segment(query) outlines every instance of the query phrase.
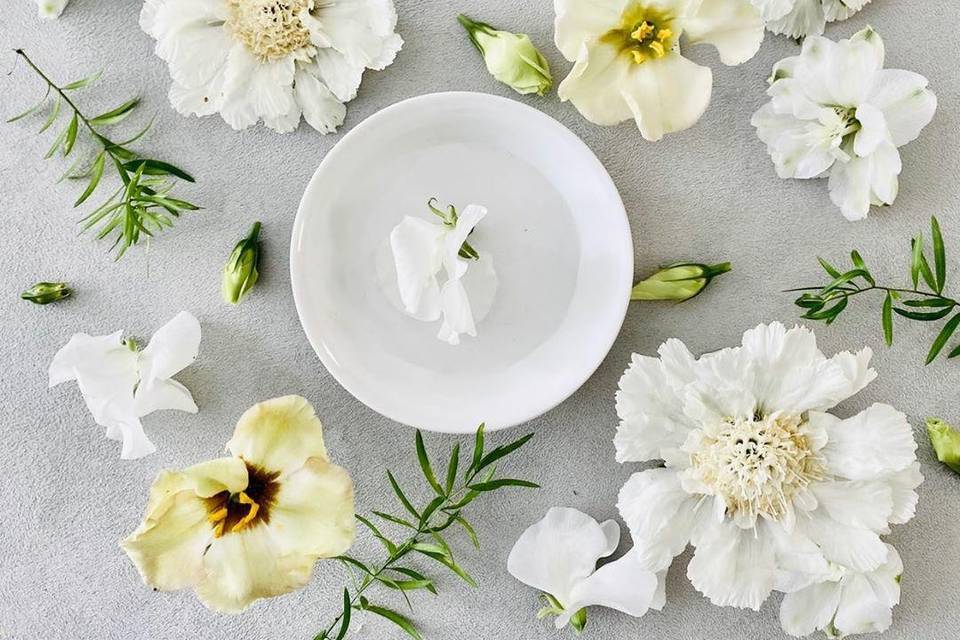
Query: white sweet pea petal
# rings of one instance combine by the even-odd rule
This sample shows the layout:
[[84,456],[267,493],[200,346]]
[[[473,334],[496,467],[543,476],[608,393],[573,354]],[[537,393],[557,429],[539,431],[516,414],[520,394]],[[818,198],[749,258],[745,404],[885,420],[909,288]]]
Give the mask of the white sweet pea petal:
[[38,7],[38,14],[41,18],[50,19],[55,19],[61,15],[69,1],[70,0],[36,0]]
[[443,226],[407,215],[390,233],[390,243],[394,258],[401,300],[407,312],[418,319],[430,321],[438,319],[441,313],[440,298],[440,291],[437,275],[442,266],[445,232]]
[[139,353],[140,359],[141,381],[148,381],[169,379],[194,362],[198,354],[201,337],[201,328],[198,320],[188,312],[182,311],[155,332],[147,346]]
[[451,278],[442,286],[440,294],[440,305],[442,313],[442,323],[437,338],[453,346],[460,343],[460,333],[475,337],[477,333],[469,299],[465,288],[460,278]]
[[647,570],[639,560],[633,549],[622,557],[599,568],[591,575],[577,583],[571,591],[571,601],[562,614],[556,618],[555,625],[558,629],[564,627],[575,613],[584,607],[598,605],[613,609],[635,617],[641,617],[651,608],[655,608],[658,592],[662,592],[663,578]]
[[687,17],[683,20],[683,29],[690,43],[709,43],[716,47],[723,63],[729,65],[738,65],[752,58],[757,52],[764,37],[764,20],[749,0],[702,0],[695,14]]

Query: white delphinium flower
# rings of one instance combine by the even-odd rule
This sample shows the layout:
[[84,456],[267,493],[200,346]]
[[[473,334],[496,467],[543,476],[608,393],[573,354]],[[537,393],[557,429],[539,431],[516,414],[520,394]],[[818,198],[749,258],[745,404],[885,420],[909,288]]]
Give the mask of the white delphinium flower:
[[861,573],[834,565],[830,576],[809,586],[785,595],[781,605],[780,616],[782,627],[787,633],[798,637],[807,635],[817,630],[823,631],[831,638],[842,638],[850,635],[883,632],[892,625],[892,608],[900,601],[900,582],[903,566],[899,555],[895,549],[887,544],[887,560],[875,570]]
[[140,418],[158,410],[174,409],[196,414],[197,408],[188,389],[171,378],[197,358],[200,340],[200,326],[196,318],[186,312],[181,312],[153,335],[147,347],[139,352],[135,341],[122,339],[122,330],[107,336],[93,336],[83,333],[75,334],[66,345],[59,350],[49,368],[49,383],[50,387],[75,379],[88,408],[97,424],[106,427],[106,437],[122,441],[121,459],[135,459],[152,453],[157,449],[145,435]]
[[[446,217],[436,222],[407,215],[390,233],[390,243],[394,258],[400,297],[406,312],[416,319],[424,321],[443,320],[437,338],[452,345],[459,345],[461,333],[475,337],[477,333],[472,310],[463,280],[472,258],[463,258],[467,236],[487,214],[487,208],[471,203],[458,215],[452,206],[446,213],[432,208],[438,215]],[[437,276],[443,269],[447,278],[441,286]],[[475,254],[474,258],[491,261],[489,254]]]
[[682,34],[690,44],[709,43],[716,47],[723,63],[734,66],[752,58],[761,44],[764,34],[764,25],[759,13],[747,0],[633,0],[555,0],[555,42],[564,57],[576,65],[557,90],[561,99],[571,101],[584,117],[596,124],[613,125],[634,118],[643,137],[649,140],[659,140],[663,135],[690,127],[701,117],[709,103],[712,89],[712,73],[709,68],[695,64],[681,55],[679,42]]
[[691,542],[696,549],[686,572],[693,585],[716,605],[758,609],[773,589],[792,593],[829,576],[835,564],[853,573],[872,573],[891,561],[891,552],[880,538],[892,523],[904,523],[913,517],[917,499],[915,488],[922,482],[912,430],[903,413],[879,403],[844,421],[825,412],[865,387],[877,374],[869,368],[870,350],[824,357],[811,330],[774,323],[745,332],[742,345],[695,358],[681,342],[672,339],[661,346],[658,358],[635,355],[619,384],[616,409],[621,419],[615,440],[618,462],[664,461],[666,466],[634,474],[620,491],[618,507],[629,528],[644,567],[653,572],[663,571]]
[[346,110],[344,103],[355,98],[365,68],[379,70],[391,64],[403,41],[394,31],[397,18],[392,0],[150,0],[146,0],[139,19],[142,29],[157,40],[156,53],[167,62],[173,82],[169,95],[171,103],[181,114],[202,116],[218,113],[232,128],[240,130],[262,121],[269,127],[281,133],[295,130],[302,117],[320,133],[331,133],[343,122]]
[[621,558],[596,569],[598,560],[613,553],[619,544],[620,528],[615,521],[609,520],[600,524],[587,515],[573,508],[551,508],[542,519],[525,530],[515,544],[508,558],[508,571],[518,580],[543,592],[548,604],[537,616],[556,615],[555,625],[559,629],[570,623],[580,632],[586,622],[586,606],[601,605],[638,617],[644,615],[649,608],[660,610],[665,602],[664,581],[665,573],[659,576],[641,567],[636,553],[631,549]]
[[35,0],[38,7],[38,14],[41,18],[50,19],[54,19],[60,16],[69,2],[69,0]]
[[846,20],[868,4],[871,0],[751,0],[752,4],[759,9],[768,29],[775,33],[797,38],[822,34],[827,22]]
[[868,27],[847,40],[836,42],[817,36],[806,38],[800,55],[784,59],[775,65],[768,92],[772,99],[756,112],[751,121],[768,150],[780,177],[804,179],[829,176],[830,198],[850,221],[865,218],[871,205],[890,205],[897,196],[901,159],[897,148],[914,140],[933,117],[937,104],[936,96],[927,88],[928,80],[921,75],[904,70],[884,69],[884,44],[878,33]]

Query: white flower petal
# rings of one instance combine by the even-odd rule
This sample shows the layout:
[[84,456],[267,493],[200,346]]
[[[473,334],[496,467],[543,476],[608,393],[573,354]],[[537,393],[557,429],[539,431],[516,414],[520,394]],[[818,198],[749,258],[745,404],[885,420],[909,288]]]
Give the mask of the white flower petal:
[[558,96],[563,101],[569,100],[586,119],[595,124],[604,125],[615,125],[632,117],[632,111],[619,90],[621,78],[627,74],[633,64],[612,46],[599,46],[588,47],[584,45],[572,70],[558,87]]
[[346,112],[346,107],[310,70],[298,68],[295,77],[294,91],[296,99],[302,110],[304,119],[315,129],[322,134],[332,133],[343,123]]
[[827,430],[830,439],[821,452],[830,473],[853,480],[867,480],[876,479],[887,473],[906,469],[916,461],[915,453],[917,446],[906,415],[885,404],[875,404],[862,412],[843,421],[827,414],[811,413],[809,418],[811,422],[820,422]]
[[257,123],[260,119],[275,118],[289,114],[295,106],[292,86],[295,72],[295,64],[293,58],[284,58],[273,61],[262,61],[253,55],[243,44],[237,43],[231,48],[225,70],[224,101],[220,111],[223,118],[233,129],[240,130]]
[[882,111],[891,135],[893,144],[900,147],[916,139],[922,130],[932,119],[937,107],[937,97],[927,88],[928,80],[920,74],[896,69],[883,69],[876,74],[873,86],[867,99],[870,103]]
[[828,22],[838,21],[847,19],[863,8],[871,0],[822,0],[825,17]]
[[889,521],[894,524],[904,524],[914,517],[919,494],[914,490],[923,482],[924,478],[920,471],[920,462],[914,462],[909,466],[884,478],[891,487],[893,499],[893,510]]
[[779,615],[782,628],[787,633],[796,637],[801,637],[810,634],[819,629],[825,629],[832,621],[839,605],[841,593],[840,582],[830,581],[820,583],[811,585],[799,591],[785,594],[782,601]]
[[158,410],[178,410],[190,413],[197,413],[198,409],[189,390],[180,383],[174,380],[157,380],[147,384],[142,382],[137,388],[135,395],[135,404],[137,415],[142,417]]
[[361,82],[364,66],[349,62],[344,55],[332,48],[318,50],[315,57],[315,63],[319,77],[339,101],[344,102],[352,100],[356,95]]
[[555,44],[567,60],[574,61],[579,57],[581,48],[585,43],[599,37],[616,25],[626,4],[626,0],[554,0],[555,20]]
[[881,531],[885,530],[889,519],[893,511],[893,498],[891,486],[881,481],[836,481],[815,483],[811,488],[820,506],[833,520],[854,528]]
[[50,19],[54,19],[60,16],[70,0],[36,0],[38,8],[38,14],[41,18]]
[[[776,99],[762,106],[751,118],[751,124],[757,128],[758,137],[766,144],[780,178],[810,179],[820,176],[832,166],[836,159],[833,147],[829,144],[815,143],[819,123],[799,119],[792,114],[777,113],[775,106]],[[779,89],[788,85],[785,80],[773,85]]]
[[687,574],[693,586],[707,597],[716,605],[758,610],[773,589],[775,576],[775,554],[771,536],[764,531],[765,524],[758,522],[757,529],[741,529],[728,520],[704,529],[694,542],[696,550],[688,566]]
[[442,315],[442,323],[437,336],[440,340],[452,345],[460,344],[460,333],[476,337],[476,328],[469,299],[465,288],[460,278],[450,277],[443,285],[440,291],[440,304]]
[[194,362],[198,354],[201,337],[201,330],[199,321],[187,311],[182,311],[156,331],[148,344],[140,353],[141,379],[147,381],[168,379]]
[[797,519],[798,530],[815,542],[821,549],[826,559],[856,571],[867,571],[874,570],[886,560],[887,550],[879,535],[872,531],[851,526],[837,521],[828,516],[824,510],[818,510],[810,513],[806,518]]
[[170,74],[175,83],[190,89],[205,85],[223,68],[234,41],[229,30],[224,24],[227,14],[226,3],[216,0],[168,0],[162,3],[154,3],[150,10],[145,6],[141,14],[141,24],[157,41],[155,49],[156,54],[168,63]]
[[900,595],[899,578],[903,571],[903,566],[898,553],[891,545],[887,545],[888,553],[886,562],[874,572],[847,577],[843,582],[843,588],[834,624],[840,634],[846,635],[884,632],[892,625],[892,608],[899,603]]
[[757,9],[747,0],[702,0],[695,14],[683,18],[682,23],[683,32],[691,43],[709,43],[717,48],[722,62],[728,65],[740,64],[752,58],[758,50],[764,37],[764,21]]
[[820,0],[795,0],[792,10],[781,18],[768,22],[766,27],[774,33],[786,35],[795,39],[823,33],[825,25],[825,17]]
[[279,133],[288,133],[294,131],[299,125],[302,115],[300,104],[294,101],[287,113],[275,116],[264,116],[263,121],[264,125],[273,130]]
[[677,54],[671,53],[662,58],[637,65],[622,77],[619,90],[630,109],[644,138],[653,141],[661,139],[663,135],[683,130],[693,126],[701,117],[709,104],[712,90],[712,71],[707,67],[698,65]]
[[621,516],[628,526],[635,545],[635,554],[645,567],[655,572],[664,569],[686,548],[697,521],[699,497],[688,494],[682,487],[677,472],[667,468],[658,468],[633,474],[619,491],[617,506]]
[[542,519],[525,530],[514,545],[507,560],[508,572],[521,582],[553,596],[564,606],[571,604],[571,593],[576,584],[594,573],[598,559],[610,553],[610,529],[599,524],[591,517],[575,509],[569,508],[551,508]]
[[874,152],[881,143],[890,141],[891,137],[882,110],[869,104],[861,104],[856,110],[856,118],[862,127],[854,136],[854,152],[859,156],[864,157]]
[[175,82],[172,83],[168,94],[169,101],[176,111],[183,115],[207,116],[218,112],[222,106],[224,98],[223,89],[225,74],[222,70],[211,79],[208,84],[202,84],[194,88],[186,88]]
[[400,296],[406,311],[418,319],[431,321],[439,318],[441,313],[440,292],[437,275],[442,266],[443,252],[443,242],[446,232],[442,225],[434,224],[419,218],[407,216],[391,231],[390,242],[394,259]]
[[777,569],[774,589],[786,593],[791,593],[831,577],[833,572],[829,564],[816,544],[795,529],[788,531],[781,526],[772,525],[767,529],[773,537]]
[[614,609],[635,617],[641,617],[653,605],[661,582],[655,574],[645,569],[634,552],[630,550],[621,558],[605,565],[573,587],[571,594],[571,602],[566,607],[564,613],[557,617],[555,623],[557,628],[561,628],[567,624],[571,616],[584,607],[598,605]]
[[226,445],[231,454],[262,467],[269,472],[280,472],[284,476],[300,469],[309,458],[314,457],[327,460],[321,423],[309,402],[300,396],[292,395],[272,399],[254,405],[240,417],[232,437]]
[[793,7],[795,0],[752,0],[752,4],[760,11],[762,19],[766,22],[770,22],[780,19],[789,13]]
[[391,63],[402,45],[402,40],[394,31],[398,19],[392,0],[340,0],[330,3],[321,3],[314,11],[315,20],[307,23],[315,42],[324,42],[344,55],[350,64],[375,69],[382,69]]
[[831,170],[829,185],[831,200],[836,204],[847,219],[853,221],[866,218],[871,204],[892,204],[898,192],[898,176],[902,167],[899,154],[895,145],[884,143],[877,148],[876,152],[865,158],[855,157],[844,163],[836,163]]

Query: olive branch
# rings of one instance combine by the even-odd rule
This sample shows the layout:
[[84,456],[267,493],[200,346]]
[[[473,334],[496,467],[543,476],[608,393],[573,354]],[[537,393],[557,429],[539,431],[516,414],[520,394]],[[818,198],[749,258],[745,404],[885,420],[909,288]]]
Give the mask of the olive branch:
[[38,102],[23,112],[7,120],[9,124],[45,110],[47,116],[38,133],[44,133],[54,125],[63,111],[69,113],[67,123],[54,138],[44,158],[49,159],[58,154],[67,159],[74,150],[79,137],[86,132],[100,149],[91,161],[80,153],[58,181],[66,179],[87,181],[86,186],[74,202],[74,207],[78,207],[94,194],[101,182],[108,163],[114,168],[122,183],[109,198],[80,221],[82,233],[96,227],[96,238],[101,239],[116,233],[111,250],[117,248],[116,260],[121,258],[130,247],[139,243],[143,236],[152,237],[154,233],[173,226],[173,218],[178,218],[183,211],[194,211],[201,208],[189,202],[169,195],[174,185],[171,176],[193,183],[194,178],[175,165],[140,155],[127,147],[150,131],[153,119],[135,135],[121,142],[115,142],[102,133],[99,128],[115,125],[126,119],[140,103],[139,98],[133,98],[112,109],[94,117],[86,117],[70,96],[72,92],[88,87],[99,79],[100,73],[62,85],[57,84],[21,49],[14,51],[46,83],[46,92]]
[[396,497],[405,512],[402,516],[374,510],[371,515],[410,532],[402,544],[391,540],[370,519],[358,514],[357,518],[383,546],[387,555],[386,559],[372,566],[350,556],[338,556],[338,560],[361,576],[352,589],[344,587],[342,611],[313,640],[342,640],[348,631],[353,611],[365,611],[387,619],[416,640],[424,639],[410,618],[393,609],[372,603],[365,593],[372,585],[378,584],[400,593],[411,611],[413,606],[406,592],[425,590],[436,595],[437,589],[433,579],[406,565],[407,557],[416,554],[430,559],[444,566],[470,585],[476,587],[477,583],[457,562],[442,533],[455,524],[462,528],[476,548],[480,546],[475,530],[462,514],[462,510],[482,494],[508,487],[539,487],[535,483],[511,478],[495,478],[495,463],[525,445],[534,435],[528,434],[508,444],[484,452],[484,426],[480,425],[475,435],[473,453],[468,466],[460,473],[460,443],[453,445],[443,482],[439,480],[433,469],[420,430],[416,434],[416,449],[420,468],[427,484],[436,495],[422,508],[415,507],[400,486],[393,473],[387,470],[387,478]]

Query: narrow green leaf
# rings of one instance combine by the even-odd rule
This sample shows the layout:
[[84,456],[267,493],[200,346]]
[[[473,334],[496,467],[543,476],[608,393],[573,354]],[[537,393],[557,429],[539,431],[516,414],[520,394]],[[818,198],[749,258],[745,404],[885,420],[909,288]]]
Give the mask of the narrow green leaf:
[[439,496],[443,496],[445,492],[438,482],[430,464],[429,459],[420,430],[418,429],[415,436],[416,446],[416,451],[420,466],[423,474],[428,483]]
[[937,357],[960,324],[960,313],[958,313],[946,323],[936,338],[929,351],[926,359],[925,364],[929,364]]
[[355,515],[356,519],[366,526],[374,536],[385,548],[390,555],[396,554],[397,550],[397,545],[380,532],[380,531],[371,521],[358,514]]
[[875,279],[873,278],[865,264],[864,260],[857,250],[853,250],[851,253],[851,261],[856,268],[864,272],[863,278],[872,286],[876,285]]
[[62,101],[62,97],[58,95],[48,116],[38,133],[42,133],[51,127],[58,117],[60,112]]
[[444,565],[463,580],[473,587],[477,586],[476,581],[467,572],[454,562],[452,558],[443,552],[441,548],[436,545],[424,545],[428,547],[433,547],[437,549],[433,551],[430,550],[417,548],[418,545],[414,545],[415,550],[424,555]]
[[25,111],[6,120],[7,123],[13,123],[31,115],[43,107],[50,92],[49,84],[43,98]]
[[414,550],[427,555],[431,554],[441,556],[445,558],[449,557],[448,549],[438,544],[422,542],[416,542],[410,547]]
[[416,640],[423,640],[423,638],[412,622],[407,618],[398,612],[372,604],[367,603],[363,605],[363,609],[380,616],[390,621],[400,628],[410,636]]
[[401,526],[413,529],[417,529],[416,525],[408,521],[384,512],[376,511],[372,511],[373,514],[385,520]]
[[803,318],[813,320],[822,321],[828,324],[832,323],[846,307],[849,299],[847,297],[843,297],[835,304],[829,307],[815,311],[812,310],[802,316]]
[[455,520],[465,531],[469,539],[476,549],[480,550],[480,545],[478,537],[472,525],[464,518],[458,514],[455,518]]
[[960,345],[957,345],[954,349],[950,351],[947,357],[950,359],[957,357],[960,353]]
[[[424,585],[419,587],[428,591],[435,595],[438,593],[433,580],[414,570],[404,567],[391,567],[390,570],[406,576],[412,579],[411,582],[415,582]],[[396,581],[402,585],[405,581]]]
[[64,157],[68,156],[74,147],[76,142],[78,131],[79,122],[77,114],[74,113],[69,123],[63,147],[63,153]]
[[458,470],[459,462],[460,443],[458,441],[452,449],[450,459],[448,463],[445,484],[445,489],[448,494],[453,490]]
[[343,555],[339,555],[335,559],[344,563],[355,567],[365,574],[372,576],[376,573],[373,571],[362,562],[349,556]]
[[474,471],[479,471],[523,446],[532,438],[534,434],[530,433],[509,444],[497,447],[485,455],[483,457]]
[[195,179],[188,173],[174,165],[165,162],[149,159],[135,159],[124,163],[127,170],[132,171],[142,165],[144,168],[143,174],[148,175],[172,175],[189,182],[195,182]]
[[392,473],[388,469],[387,474],[390,483],[397,497],[406,510],[419,520],[420,515],[405,495],[399,485]]
[[96,157],[93,163],[90,180],[86,188],[74,203],[75,208],[87,200],[95,191],[102,177],[106,159],[105,154],[102,150]]
[[336,640],[341,640],[345,637],[350,624],[351,613],[352,609],[349,591],[345,587],[343,595],[343,609],[339,631],[335,639]]
[[934,312],[916,312],[894,307],[893,311],[899,315],[914,320],[928,322],[938,320],[944,318],[952,312],[952,307],[944,308]]
[[130,115],[140,102],[140,98],[134,98],[113,109],[90,119],[91,125],[110,125],[118,123]]
[[882,323],[884,335],[884,339],[887,346],[891,346],[893,341],[893,324],[892,309],[893,299],[888,291],[882,307]]
[[95,82],[102,76],[102,70],[92,75],[82,79],[68,83],[61,88],[64,90],[77,90],[86,87]]
[[538,484],[524,480],[503,478],[485,482],[477,483],[469,485],[469,488],[475,491],[484,492],[491,491],[505,487],[512,487],[539,488]]
[[923,257],[923,241],[922,236],[917,236],[911,240],[911,250],[912,254],[910,271],[912,284],[914,289],[918,287],[921,268],[921,261]]
[[957,304],[955,301],[944,298],[923,298],[925,299],[909,300],[902,301],[905,306],[923,308],[931,308],[952,307]]
[[124,147],[135,142],[144,136],[152,127],[156,118],[156,112],[144,127],[140,131],[130,138],[121,142],[110,145],[114,148],[122,149]]
[[474,451],[473,450],[472,463],[468,471],[474,471],[479,464],[484,452],[484,434],[485,424],[481,424],[476,431]]
[[824,294],[834,290],[846,284],[851,282],[858,277],[864,277],[869,274],[867,272],[861,269],[854,269],[838,276],[821,290],[821,293]]
[[925,255],[921,254],[920,259],[920,272],[924,281],[930,289],[935,291],[937,287],[936,281]]
[[825,305],[826,301],[825,299],[817,295],[808,293],[805,293],[795,300],[794,304],[799,307],[806,309],[812,309],[817,310],[821,308]]
[[430,518],[433,514],[447,499],[445,495],[439,495],[434,498],[423,511],[420,520],[421,527],[427,524]]
[[831,277],[835,278],[840,277],[841,274],[839,270],[834,267],[828,262],[824,258],[818,257],[818,261],[822,267]]
[[932,244],[933,244],[936,287],[935,290],[938,294],[942,293],[945,285],[946,275],[946,260],[944,243],[939,223],[936,217],[931,217]]
[[60,147],[65,138],[67,133],[67,129],[65,127],[57,136],[54,140],[51,146],[48,150],[44,156],[44,159],[48,159],[52,157]]

